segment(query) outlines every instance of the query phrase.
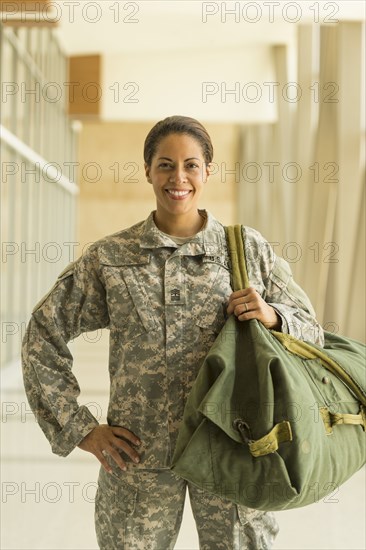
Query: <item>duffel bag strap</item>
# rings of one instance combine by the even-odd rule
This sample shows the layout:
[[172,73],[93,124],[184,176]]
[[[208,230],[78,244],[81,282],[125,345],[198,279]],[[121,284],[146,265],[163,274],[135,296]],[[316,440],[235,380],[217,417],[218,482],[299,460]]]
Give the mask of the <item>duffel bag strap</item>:
[[326,433],[330,435],[333,431],[333,426],[344,424],[361,425],[364,431],[366,431],[366,408],[361,405],[359,414],[339,413],[333,413],[325,407],[321,407],[319,410],[320,413],[325,426]]
[[352,377],[333,359],[329,355],[308,343],[297,339],[290,335],[273,331],[272,333],[282,344],[287,350],[306,359],[320,359],[323,367],[343,381],[346,386],[350,389],[361,403],[366,407],[366,398],[363,391]]
[[257,440],[249,442],[249,449],[252,456],[257,457],[264,456],[270,453],[277,451],[280,443],[292,441],[292,432],[290,423],[287,421],[282,421],[274,426],[274,427],[268,434]]
[[235,428],[239,431],[244,442],[248,445],[250,453],[255,457],[265,456],[278,450],[280,443],[292,441],[292,432],[290,422],[286,421],[282,421],[274,426],[271,431],[259,439],[255,440],[251,439],[250,427],[241,419],[239,418],[234,421]]
[[242,225],[236,225],[234,226],[226,226],[225,228],[226,238],[229,250],[231,265],[231,269],[232,287],[234,291],[240,290],[249,287],[249,281],[247,271],[244,249],[244,244],[242,234]]

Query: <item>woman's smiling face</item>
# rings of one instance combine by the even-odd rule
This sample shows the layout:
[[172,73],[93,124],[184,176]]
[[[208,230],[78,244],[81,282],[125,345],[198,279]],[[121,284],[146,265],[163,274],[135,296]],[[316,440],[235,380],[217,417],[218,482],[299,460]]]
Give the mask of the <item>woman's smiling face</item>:
[[146,177],[153,187],[157,202],[157,215],[166,216],[192,214],[197,212],[199,199],[209,174],[209,170],[204,158],[201,145],[195,138],[187,134],[178,134],[174,133],[167,136],[159,142],[150,167],[145,163]]

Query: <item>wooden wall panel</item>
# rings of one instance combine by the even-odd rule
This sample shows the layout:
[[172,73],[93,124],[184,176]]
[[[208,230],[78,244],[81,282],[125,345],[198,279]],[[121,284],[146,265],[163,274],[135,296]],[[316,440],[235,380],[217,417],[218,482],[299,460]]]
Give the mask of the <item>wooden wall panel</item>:
[[4,0],[0,0],[0,15],[2,23],[6,26],[17,27],[56,27],[59,23],[57,17],[53,18],[50,15],[53,9],[52,3],[48,0],[39,0],[35,1],[31,0],[14,1]]
[[70,88],[68,113],[71,115],[79,117],[87,117],[98,118],[101,113],[102,92],[101,75],[102,66],[101,68],[102,59],[100,55],[85,55],[81,56],[71,56],[69,59],[69,82],[74,84]]

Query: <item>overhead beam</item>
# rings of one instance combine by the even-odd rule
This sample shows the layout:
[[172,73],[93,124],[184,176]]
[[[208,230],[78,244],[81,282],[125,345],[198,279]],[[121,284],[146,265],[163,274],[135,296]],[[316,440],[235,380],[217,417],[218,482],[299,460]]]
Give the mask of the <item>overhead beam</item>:
[[37,12],[41,11],[48,10],[52,7],[52,3],[48,0],[36,0],[38,1],[30,0],[10,0],[0,0],[0,11],[7,13],[9,15],[19,16],[24,13]]
[[55,8],[58,5],[48,0],[26,0],[18,1],[0,0],[0,19],[4,25],[14,27],[54,27],[58,25],[60,17]]

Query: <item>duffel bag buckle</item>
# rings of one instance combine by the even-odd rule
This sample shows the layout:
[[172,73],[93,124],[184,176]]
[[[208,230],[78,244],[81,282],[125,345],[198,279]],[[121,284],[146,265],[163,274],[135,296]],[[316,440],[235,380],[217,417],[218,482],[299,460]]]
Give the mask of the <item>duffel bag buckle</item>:
[[249,445],[253,440],[249,426],[243,419],[239,418],[236,418],[232,423],[235,430],[239,431],[239,432],[244,442],[245,443]]

